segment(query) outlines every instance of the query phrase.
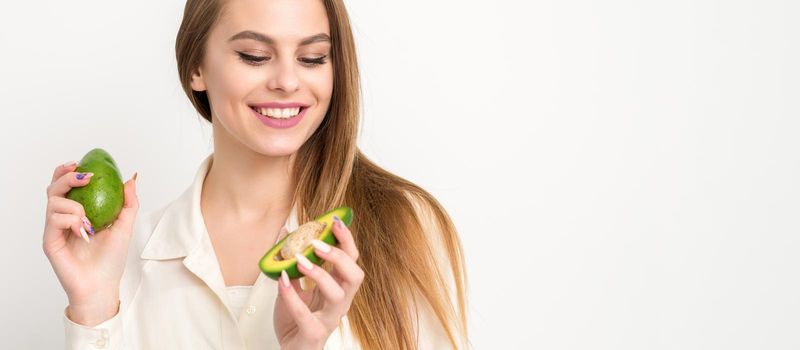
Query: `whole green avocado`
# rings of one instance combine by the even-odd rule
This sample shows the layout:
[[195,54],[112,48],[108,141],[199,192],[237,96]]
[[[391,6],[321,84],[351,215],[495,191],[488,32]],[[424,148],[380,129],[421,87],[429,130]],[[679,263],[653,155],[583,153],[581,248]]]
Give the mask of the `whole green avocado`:
[[91,172],[93,175],[86,186],[73,188],[67,193],[66,197],[83,205],[87,217],[97,233],[111,225],[120,213],[124,202],[124,186],[120,172],[114,160],[108,152],[100,148],[95,148],[87,153],[78,164],[76,171],[82,173]]

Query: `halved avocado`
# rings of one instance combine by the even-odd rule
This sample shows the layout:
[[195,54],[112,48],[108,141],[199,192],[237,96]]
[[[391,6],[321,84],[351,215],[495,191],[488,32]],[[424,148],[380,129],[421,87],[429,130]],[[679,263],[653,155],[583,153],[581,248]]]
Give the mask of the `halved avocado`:
[[[304,275],[298,270],[296,258],[292,257],[288,259],[280,260],[275,260],[286,240],[291,234],[283,238],[271,248],[268,251],[259,262],[259,266],[263,273],[274,280],[279,280],[282,271],[286,271],[289,278],[292,279],[298,278]],[[333,215],[338,216],[346,226],[350,226],[353,215],[351,207],[339,207],[328,212],[316,218],[315,221],[325,224],[325,227],[316,239],[335,246],[338,242],[333,233]],[[314,246],[309,246],[304,250],[303,255],[316,265],[320,265],[323,261],[314,252]]]

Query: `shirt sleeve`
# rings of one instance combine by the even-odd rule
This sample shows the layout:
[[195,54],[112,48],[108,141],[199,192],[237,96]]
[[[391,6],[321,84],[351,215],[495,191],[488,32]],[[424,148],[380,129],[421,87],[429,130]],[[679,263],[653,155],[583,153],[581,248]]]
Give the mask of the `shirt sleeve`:
[[91,327],[78,324],[69,319],[66,315],[66,309],[65,307],[63,317],[66,339],[66,350],[77,350],[118,349],[122,349],[122,332],[121,309],[111,318],[95,326]]

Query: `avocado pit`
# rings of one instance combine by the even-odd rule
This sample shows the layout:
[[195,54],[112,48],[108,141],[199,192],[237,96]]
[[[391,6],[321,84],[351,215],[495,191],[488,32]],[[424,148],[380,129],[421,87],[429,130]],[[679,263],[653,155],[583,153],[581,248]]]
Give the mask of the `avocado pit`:
[[318,238],[325,228],[326,224],[316,221],[310,221],[300,226],[286,237],[286,241],[280,249],[280,253],[275,255],[275,260],[278,261],[292,259],[297,254],[302,254],[311,244],[311,240]]

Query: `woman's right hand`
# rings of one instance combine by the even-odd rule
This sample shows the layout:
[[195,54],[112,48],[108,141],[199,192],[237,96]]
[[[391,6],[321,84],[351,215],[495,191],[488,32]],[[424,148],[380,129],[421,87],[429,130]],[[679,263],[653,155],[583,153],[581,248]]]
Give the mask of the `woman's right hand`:
[[119,305],[119,286],[126,262],[129,242],[133,232],[133,224],[138,211],[139,205],[136,193],[136,174],[124,184],[124,205],[118,217],[109,228],[92,235],[88,243],[84,238],[87,232],[94,232],[86,217],[82,204],[64,197],[72,188],[86,186],[91,180],[91,175],[81,176],[75,172],[77,164],[60,165],[55,169],[51,183],[47,189],[48,200],[43,241],[43,249],[68,297],[67,317],[74,322],[89,326],[94,326],[116,315]]

